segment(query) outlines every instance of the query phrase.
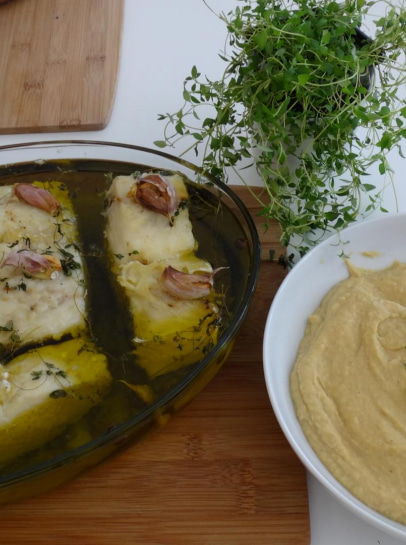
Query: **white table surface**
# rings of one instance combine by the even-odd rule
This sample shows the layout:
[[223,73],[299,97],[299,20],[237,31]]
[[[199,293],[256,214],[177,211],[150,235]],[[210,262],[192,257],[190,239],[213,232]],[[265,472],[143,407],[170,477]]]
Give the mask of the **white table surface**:
[[[128,143],[153,148],[153,140],[162,139],[163,123],[157,120],[158,113],[176,112],[182,104],[183,82],[194,64],[204,74],[213,79],[220,76],[224,64],[217,56],[225,41],[226,31],[224,24],[207,8],[202,0],[126,0],[123,39],[118,83],[113,112],[108,126],[101,131],[7,135],[0,135],[0,145],[31,141],[59,139],[87,139]],[[355,516],[309,475],[308,479],[312,537],[310,545],[398,545],[404,542],[383,533]],[[406,186],[401,186],[406,169],[406,162],[394,155],[391,162],[395,172],[395,183],[399,211],[406,212]],[[237,0],[208,0],[214,10],[228,12],[237,5]],[[391,211],[397,211],[392,190],[387,190],[384,205]],[[175,155],[181,154],[184,146],[166,151]],[[250,183],[260,185],[260,180],[251,173]],[[192,161],[196,161],[194,154],[190,153],[185,157]],[[380,177],[371,171],[371,179]],[[230,178],[230,183],[238,183],[237,179]],[[399,3],[404,0],[392,0]]]

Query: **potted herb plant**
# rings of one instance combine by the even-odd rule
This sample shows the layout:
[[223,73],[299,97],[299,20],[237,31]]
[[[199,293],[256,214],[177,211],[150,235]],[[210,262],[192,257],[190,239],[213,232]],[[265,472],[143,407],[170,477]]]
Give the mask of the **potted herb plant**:
[[[197,155],[201,154],[201,166],[205,172],[226,180],[231,169],[244,182],[244,168],[252,163],[262,178],[267,197],[262,200],[262,214],[266,220],[275,219],[281,225],[283,245],[294,245],[302,256],[317,240],[318,234],[341,229],[358,218],[361,209],[366,212],[382,207],[382,190],[390,181],[391,171],[386,154],[395,148],[402,154],[401,143],[406,135],[406,98],[399,95],[406,83],[406,8],[385,4],[385,15],[373,18],[374,9],[380,0],[286,0],[243,0],[233,12],[219,15],[228,30],[228,44],[220,56],[226,64],[221,80],[212,81],[194,66],[184,83],[184,105],[176,113],[159,115],[159,119],[165,121],[164,138],[154,143],[160,147],[175,145],[179,139],[187,139],[187,150],[194,149]],[[377,165],[385,181],[378,187],[367,179],[372,165]],[[362,29],[368,21],[367,36]]]

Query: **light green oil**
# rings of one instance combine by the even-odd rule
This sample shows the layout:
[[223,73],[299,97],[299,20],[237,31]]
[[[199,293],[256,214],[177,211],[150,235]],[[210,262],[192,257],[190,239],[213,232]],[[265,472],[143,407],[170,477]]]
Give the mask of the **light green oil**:
[[[124,424],[140,416],[139,435],[143,434],[142,415],[148,412],[152,404],[158,411],[161,400],[165,399],[165,411],[171,411],[170,394],[176,391],[173,400],[182,395],[182,385],[188,381],[200,361],[195,362],[173,372],[151,379],[137,362],[131,341],[133,336],[132,321],[124,297],[110,271],[111,265],[104,239],[105,221],[105,193],[114,176],[148,169],[142,165],[94,160],[80,160],[68,163],[48,162],[43,165],[23,164],[14,166],[12,172],[6,169],[0,170],[0,184],[5,185],[21,182],[44,181],[61,181],[68,187],[78,220],[79,234],[85,262],[88,292],[88,315],[92,339],[101,351],[106,354],[113,379],[112,389],[100,405],[94,408],[80,421],[72,425],[60,436],[40,449],[18,459],[10,466],[0,471],[0,484],[10,473],[23,472],[101,437],[106,437]],[[222,204],[219,208],[218,198],[201,186],[187,182],[190,199],[189,210],[195,237],[199,245],[198,254],[211,263],[213,267],[227,267],[214,289],[224,295],[221,312],[222,322],[221,326],[225,330],[239,308],[246,289],[252,257],[245,233],[234,213]],[[142,388],[136,392],[127,384]],[[199,381],[199,375],[194,380]]]

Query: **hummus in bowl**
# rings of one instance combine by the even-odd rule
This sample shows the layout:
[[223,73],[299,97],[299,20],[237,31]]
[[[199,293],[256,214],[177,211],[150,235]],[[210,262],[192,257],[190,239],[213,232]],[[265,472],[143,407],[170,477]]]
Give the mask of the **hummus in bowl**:
[[358,515],[395,536],[406,538],[406,479],[404,470],[406,458],[406,288],[406,215],[386,216],[355,225],[341,234],[342,245],[334,236],[326,240],[301,260],[287,276],[272,304],[266,325],[264,341],[264,369],[269,394],[275,413],[286,436],[306,467],[332,492]]

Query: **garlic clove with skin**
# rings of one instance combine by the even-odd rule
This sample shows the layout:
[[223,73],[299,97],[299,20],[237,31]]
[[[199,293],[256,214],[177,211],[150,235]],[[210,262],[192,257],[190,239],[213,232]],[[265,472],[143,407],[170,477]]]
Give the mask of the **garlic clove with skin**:
[[168,177],[158,174],[148,174],[139,178],[128,193],[128,197],[132,198],[142,206],[147,209],[168,217],[178,209],[179,205],[179,200],[174,186],[172,182]]
[[220,270],[226,267],[220,267],[209,273],[191,274],[180,271],[168,265],[163,272],[160,279],[162,287],[171,295],[179,299],[199,299],[209,295],[213,286],[214,280],[214,275]]
[[34,207],[45,211],[51,214],[58,211],[61,206],[58,200],[48,191],[42,188],[26,183],[19,183],[14,186],[14,195],[20,200]]
[[62,270],[62,266],[60,260],[55,256],[39,254],[30,250],[17,250],[9,253],[3,260],[0,267],[1,268],[9,266],[16,270],[21,270],[36,278],[54,278],[56,273]]

